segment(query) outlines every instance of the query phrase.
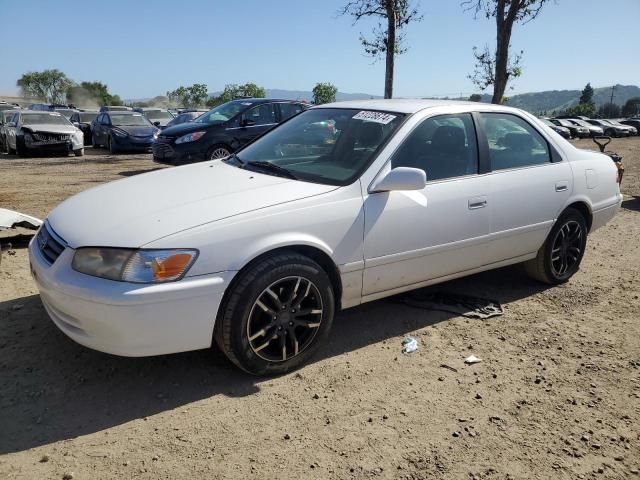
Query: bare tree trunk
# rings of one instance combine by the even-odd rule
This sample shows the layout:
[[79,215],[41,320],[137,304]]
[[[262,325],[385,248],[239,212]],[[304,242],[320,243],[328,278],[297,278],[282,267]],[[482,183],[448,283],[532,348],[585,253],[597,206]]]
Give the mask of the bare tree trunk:
[[388,26],[386,52],[385,90],[384,97],[386,99],[392,98],[393,92],[394,68],[394,63],[396,47],[396,17],[395,0],[386,0],[385,4],[387,13]]
[[496,23],[497,31],[495,61],[494,84],[494,90],[492,100],[492,104],[501,104],[508,81],[508,75],[507,71],[509,58],[509,47],[513,24],[520,7],[520,0],[514,0],[509,3],[509,9],[505,18],[506,0],[498,0],[496,7]]

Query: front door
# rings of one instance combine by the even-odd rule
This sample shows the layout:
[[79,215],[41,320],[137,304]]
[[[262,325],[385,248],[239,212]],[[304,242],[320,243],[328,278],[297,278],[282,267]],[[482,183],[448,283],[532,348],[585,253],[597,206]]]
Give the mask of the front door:
[[240,147],[245,145],[270,129],[277,125],[276,114],[274,104],[261,104],[254,107],[242,114],[240,121],[240,126],[227,129],[238,141]]
[[431,116],[417,126],[393,155],[390,167],[410,167],[424,169],[427,177],[427,186],[419,191],[398,191],[364,194],[365,198],[365,267],[363,285],[364,296],[411,285],[479,267],[485,263],[490,231],[489,176],[480,173],[477,140],[474,123],[470,114]]

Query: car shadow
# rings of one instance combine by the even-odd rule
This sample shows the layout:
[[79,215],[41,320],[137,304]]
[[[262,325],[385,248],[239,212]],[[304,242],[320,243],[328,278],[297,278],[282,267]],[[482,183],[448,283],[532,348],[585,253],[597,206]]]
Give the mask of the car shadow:
[[119,172],[118,175],[122,176],[127,177],[135,176],[140,174],[147,173],[155,171],[164,169],[164,167],[158,167],[154,168],[145,169],[131,170],[127,170]]
[[[0,454],[19,451],[99,431],[218,395],[245,397],[258,392],[264,380],[239,371],[217,350],[200,351],[154,357],[136,358],[118,357],[90,350],[75,343],[59,331],[49,319],[37,294],[0,303],[0,402],[3,417],[0,432]],[[343,311],[336,317],[329,341],[312,362],[317,362],[443,322],[456,316],[450,313],[413,308],[402,304],[396,296]],[[529,280],[519,267],[509,267],[434,286],[428,290],[461,293],[495,299],[506,304],[542,291],[547,287]]]
[[632,198],[623,201],[621,207],[632,211],[640,211],[640,196],[633,196]]

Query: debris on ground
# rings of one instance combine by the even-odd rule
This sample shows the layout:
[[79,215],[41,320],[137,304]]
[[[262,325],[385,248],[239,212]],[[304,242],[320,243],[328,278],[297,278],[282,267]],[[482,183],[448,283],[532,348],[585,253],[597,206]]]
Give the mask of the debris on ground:
[[402,351],[403,353],[408,354],[413,352],[417,350],[418,346],[417,340],[413,337],[407,336],[402,341],[402,347],[403,345]]
[[0,208],[0,229],[7,229],[19,227],[36,230],[43,224],[42,220],[16,211]]
[[482,360],[474,355],[469,355],[471,356],[466,357],[464,361],[465,364],[473,364],[480,363]]
[[502,315],[503,311],[501,304],[496,300],[489,299],[445,292],[441,292],[427,293],[423,290],[412,291],[401,297],[402,303],[416,308],[443,311],[460,315],[469,318],[486,319]]

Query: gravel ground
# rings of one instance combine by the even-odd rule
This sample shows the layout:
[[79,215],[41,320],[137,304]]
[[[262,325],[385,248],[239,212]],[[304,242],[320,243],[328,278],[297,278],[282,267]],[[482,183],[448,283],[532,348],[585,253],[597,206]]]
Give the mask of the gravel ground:
[[[148,358],[122,358],[91,351],[72,342],[54,327],[43,309],[29,271],[23,231],[4,233],[0,243],[13,243],[13,250],[4,253],[0,270],[0,477],[32,479],[159,478],[399,479],[640,478],[640,244],[640,137],[614,140],[610,147],[624,156],[627,170],[623,183],[625,202],[614,221],[591,235],[581,271],[566,284],[552,289],[528,279],[518,265],[431,287],[431,291],[448,291],[498,299],[504,305],[505,315],[484,321],[403,306],[392,297],[339,313],[330,342],[308,367],[279,378],[257,379],[237,371],[215,350]],[[88,148],[86,157],[20,159],[0,155],[0,206],[42,217],[61,200],[94,185],[159,168],[148,155],[111,155]],[[407,333],[418,339],[419,349],[411,355],[401,355],[401,340]],[[483,362],[466,367],[462,360],[473,353]],[[594,147],[588,139],[574,142],[580,147]]]

